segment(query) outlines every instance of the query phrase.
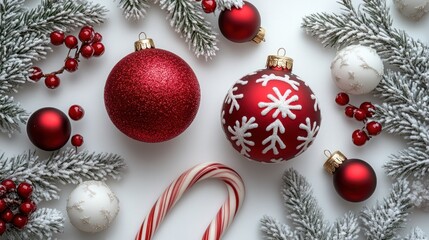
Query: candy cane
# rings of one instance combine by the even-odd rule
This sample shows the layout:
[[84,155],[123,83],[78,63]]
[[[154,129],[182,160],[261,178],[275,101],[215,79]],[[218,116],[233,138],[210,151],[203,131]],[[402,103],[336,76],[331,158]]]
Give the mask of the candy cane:
[[195,184],[205,179],[213,178],[222,180],[226,184],[228,192],[228,198],[219,210],[216,216],[207,228],[202,238],[204,240],[219,240],[232,222],[242,203],[245,190],[242,178],[232,169],[220,163],[205,163],[196,166],[183,173],[181,176],[171,183],[154,205],[142,224],[135,239],[138,240],[150,240],[168,212],[176,203],[181,198],[183,194]]

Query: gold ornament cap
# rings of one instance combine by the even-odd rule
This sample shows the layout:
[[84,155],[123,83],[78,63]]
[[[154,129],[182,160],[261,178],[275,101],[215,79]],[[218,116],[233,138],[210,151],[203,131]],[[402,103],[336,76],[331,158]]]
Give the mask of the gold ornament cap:
[[265,34],[266,32],[264,28],[260,27],[257,34],[257,35],[251,40],[257,44],[262,43],[260,42],[265,41]]
[[324,164],[324,169],[331,174],[334,174],[335,170],[341,166],[341,165],[347,158],[344,154],[339,151],[335,151],[334,154],[327,150],[325,150],[325,156],[329,157],[328,158]]
[[[146,49],[155,48],[155,46],[154,42],[151,38],[147,38],[147,37],[146,33],[142,32],[139,35],[139,40],[134,43],[135,49],[135,51],[138,51]],[[142,35],[144,35],[144,37],[142,40]]]
[[291,71],[293,67],[293,59],[291,58],[286,56],[286,51],[284,48],[280,48],[277,52],[277,55],[269,55],[267,59],[266,67],[269,68],[281,68],[285,70]]

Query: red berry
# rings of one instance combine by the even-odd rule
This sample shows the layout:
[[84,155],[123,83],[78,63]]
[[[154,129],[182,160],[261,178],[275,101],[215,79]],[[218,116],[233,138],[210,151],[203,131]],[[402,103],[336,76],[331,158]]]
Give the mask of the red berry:
[[32,67],[30,71],[29,78],[30,79],[37,82],[38,81],[43,77],[43,73],[41,69],[38,67]]
[[1,220],[0,221],[0,235],[2,235],[6,230],[7,229],[6,222],[5,222]]
[[366,116],[366,112],[364,110],[360,109],[356,109],[354,112],[354,116],[356,120],[360,121],[364,121],[367,117]]
[[75,121],[79,120],[83,118],[85,112],[83,108],[81,106],[77,105],[72,105],[69,109],[68,113],[70,118]]
[[95,42],[97,43],[93,43],[92,46],[94,50],[94,56],[99,57],[97,56],[101,56],[104,53],[105,49],[104,45],[100,42]]
[[14,217],[12,222],[15,227],[19,229],[22,229],[27,225],[28,221],[28,217],[20,214],[16,214],[18,215],[14,215],[16,216]]
[[352,135],[352,140],[355,145],[360,146],[364,145],[369,139],[367,135],[364,131],[360,130],[355,130]]
[[22,203],[19,207],[20,212],[25,215],[29,215],[32,212],[33,208],[32,204],[28,202],[23,202],[25,203]]
[[94,31],[92,26],[90,26],[86,25],[88,26],[84,26],[81,28],[81,32],[83,30],[87,30]]
[[5,200],[4,199],[0,199],[0,212],[2,212],[6,210],[7,206],[7,204]]
[[70,72],[73,72],[77,70],[78,68],[78,61],[76,59],[72,58],[67,58],[65,62],[64,68],[66,68],[64,69]]
[[92,30],[88,28],[82,28],[78,35],[79,39],[83,42],[88,42],[92,41],[92,40],[94,36],[94,34],[93,30]]
[[14,216],[13,212],[9,209],[5,210],[1,215],[1,219],[6,222],[11,222]]
[[85,58],[90,58],[94,53],[94,48],[90,45],[86,44],[82,46],[80,50],[81,55]]
[[374,109],[375,111],[375,107],[372,103],[368,102],[364,102],[360,105],[360,109],[364,110],[367,116],[368,117],[372,117],[373,115]]
[[45,84],[47,88],[53,89],[57,88],[60,84],[60,79],[57,75],[53,74],[49,74],[51,75],[46,76],[45,80]]
[[102,40],[102,35],[101,34],[97,32],[97,33],[94,34],[93,43],[101,42]]
[[37,210],[37,206],[35,202],[28,198],[29,199],[26,199],[22,202],[25,203],[30,203],[32,208],[31,211],[31,213],[36,211]]
[[375,136],[381,133],[382,129],[382,125],[379,123],[374,121],[370,121],[372,122],[367,123],[366,128],[369,135],[374,136]]
[[7,192],[7,188],[5,186],[1,185],[0,186],[0,197],[5,195]]
[[345,109],[345,115],[348,117],[352,118],[354,115],[354,113],[356,109],[356,107],[352,106],[351,104],[349,107],[348,105]]
[[1,185],[5,186],[8,192],[12,191],[16,189],[16,185],[13,181],[9,179],[6,179],[2,181],[1,184]]
[[17,189],[17,192],[20,197],[24,199],[29,198],[31,195],[33,191],[33,188],[31,184],[25,182],[21,182],[23,183],[20,183]]
[[78,45],[78,41],[76,37],[72,35],[68,35],[65,39],[64,41],[66,46],[71,49],[74,48]]
[[215,0],[203,0],[202,3],[202,8],[205,13],[211,13],[215,11],[217,5]]
[[50,34],[50,40],[52,44],[57,46],[63,44],[65,36],[63,32],[57,31],[55,31]]
[[78,134],[77,134],[73,136],[72,135],[71,141],[72,145],[76,147],[78,147],[82,146],[84,141],[82,136]]
[[349,102],[349,95],[343,92],[339,93],[338,93],[335,99],[336,103],[339,105],[344,106],[348,104]]

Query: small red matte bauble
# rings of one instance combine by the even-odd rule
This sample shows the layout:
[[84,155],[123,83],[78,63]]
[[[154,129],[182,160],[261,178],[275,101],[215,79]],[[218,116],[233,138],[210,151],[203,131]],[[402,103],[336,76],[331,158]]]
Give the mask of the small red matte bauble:
[[324,166],[327,171],[333,174],[333,184],[338,194],[344,199],[351,202],[360,202],[366,200],[374,193],[377,184],[377,180],[375,172],[371,166],[363,160],[357,159],[347,159],[342,153],[337,151],[338,152],[333,153],[326,162]]
[[252,40],[257,43],[259,43],[264,40],[265,30],[261,26],[261,18],[259,13],[256,7],[252,4],[244,0],[244,5],[240,8],[236,8],[226,9],[220,13],[218,22],[220,30],[225,37],[231,41],[239,43],[247,42]]
[[71,125],[69,120],[65,114],[61,111],[55,108],[48,107],[40,109],[32,114],[28,120],[27,127],[27,134],[31,142],[37,147],[44,150],[48,151],[52,151],[57,150],[64,146],[67,143],[71,133]]
[[152,39],[141,39],[135,43],[136,51],[128,55],[118,62],[110,72],[105,86],[104,99],[107,112],[114,125],[122,132],[131,138],[145,142],[161,142],[169,140],[177,136],[187,129],[195,117],[198,110],[200,99],[200,89],[196,75],[185,61],[171,52],[155,48]]
[[267,68],[248,74],[236,82],[228,92],[225,98],[221,114],[223,130],[227,138],[235,149],[247,158],[266,163],[276,163],[291,159],[301,154],[311,145],[319,130],[321,121],[321,115],[317,99],[309,86],[296,75],[291,72],[293,60],[284,56],[272,55],[268,57]]

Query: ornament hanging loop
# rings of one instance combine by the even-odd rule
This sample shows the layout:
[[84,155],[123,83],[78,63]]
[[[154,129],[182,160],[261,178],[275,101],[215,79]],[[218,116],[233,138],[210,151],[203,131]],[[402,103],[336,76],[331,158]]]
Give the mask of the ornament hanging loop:
[[328,150],[324,150],[324,153],[327,158],[330,158],[332,155],[332,153]]
[[[140,32],[139,36],[138,34],[139,40],[135,42],[134,47],[135,45],[135,51],[138,51],[146,49],[155,48],[155,46],[154,41],[150,38],[148,38],[145,32]],[[144,39],[142,39],[142,35],[144,35]]]
[[279,48],[277,52],[277,56],[282,56],[282,57],[286,56],[286,49],[282,47],[283,48]]

